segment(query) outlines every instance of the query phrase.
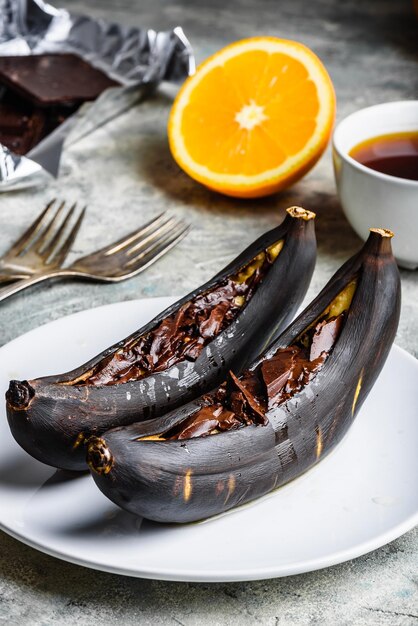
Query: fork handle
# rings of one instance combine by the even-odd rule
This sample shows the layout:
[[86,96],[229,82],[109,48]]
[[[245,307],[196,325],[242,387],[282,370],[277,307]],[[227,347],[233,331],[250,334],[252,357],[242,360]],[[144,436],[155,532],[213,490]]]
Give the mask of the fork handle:
[[31,286],[50,279],[70,275],[72,275],[72,273],[62,269],[58,269],[56,270],[52,270],[23,279],[15,282],[0,289],[0,302]]

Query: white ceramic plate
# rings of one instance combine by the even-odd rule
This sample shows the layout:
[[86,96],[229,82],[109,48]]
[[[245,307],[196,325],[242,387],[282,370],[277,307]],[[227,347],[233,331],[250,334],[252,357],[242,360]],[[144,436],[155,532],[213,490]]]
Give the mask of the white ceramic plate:
[[[302,477],[253,504],[206,522],[183,526],[165,526],[139,519],[117,508],[99,492],[89,474],[74,478],[37,462],[19,448],[10,435],[2,401],[0,423],[0,526],[14,537],[44,552],[71,562],[102,570],[139,577],[185,581],[225,581],[259,579],[295,574],[325,567],[362,555],[398,537],[418,523],[418,419],[418,361],[395,346],[379,379],[347,436],[334,452]],[[10,378],[28,378],[64,371],[74,367],[140,326],[172,302],[173,298],[157,298],[116,304],[82,312],[45,325],[22,336],[0,349],[0,385],[3,393]]]

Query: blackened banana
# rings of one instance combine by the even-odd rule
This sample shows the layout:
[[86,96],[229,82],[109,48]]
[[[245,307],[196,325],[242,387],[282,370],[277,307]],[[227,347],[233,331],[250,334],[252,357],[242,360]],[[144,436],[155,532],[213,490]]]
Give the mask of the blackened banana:
[[211,280],[167,309],[131,336],[108,349],[80,367],[66,374],[26,381],[11,381],[6,397],[9,426],[17,442],[28,452],[40,461],[62,469],[79,470],[86,468],[84,442],[93,435],[99,435],[110,428],[161,415],[213,388],[223,380],[231,367],[238,371],[252,360],[291,319],[301,302],[308,287],[315,263],[316,247],[313,213],[297,207],[291,207],[281,225],[262,236]]
[[373,228],[364,247],[337,272],[317,297],[250,368],[237,378],[231,373],[227,382],[215,391],[159,419],[114,429],[91,441],[88,447],[88,461],[94,480],[103,493],[122,508],[144,517],[161,522],[189,522],[215,515],[259,497],[295,478],[320,461],[343,437],[373,385],[387,357],[396,333],[400,309],[400,277],[391,249],[391,232]]

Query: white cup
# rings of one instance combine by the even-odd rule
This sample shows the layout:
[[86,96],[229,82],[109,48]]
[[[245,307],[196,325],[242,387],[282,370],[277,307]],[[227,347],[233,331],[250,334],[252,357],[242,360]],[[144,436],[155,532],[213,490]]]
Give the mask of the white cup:
[[418,266],[418,182],[384,174],[368,168],[349,156],[349,152],[360,142],[380,135],[408,131],[418,131],[418,100],[394,102],[368,107],[350,115],[338,124],[333,136],[333,155],[334,171],[339,197],[346,217],[359,236],[366,241],[370,227],[388,228],[394,232],[393,247],[394,254],[400,266],[415,270]]

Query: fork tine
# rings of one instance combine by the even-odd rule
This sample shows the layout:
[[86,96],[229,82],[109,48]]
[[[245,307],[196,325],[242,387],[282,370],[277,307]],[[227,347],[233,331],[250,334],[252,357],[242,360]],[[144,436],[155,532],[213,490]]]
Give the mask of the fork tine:
[[155,230],[146,236],[142,238],[138,241],[134,241],[131,246],[123,249],[124,254],[128,256],[135,255],[136,252],[142,249],[152,242],[153,240],[157,240],[161,237],[167,232],[171,232],[180,222],[176,218],[172,217],[165,221]]
[[75,224],[60,249],[54,256],[51,262],[55,266],[60,266],[64,262],[77,235],[86,212],[87,206],[84,206]]
[[7,254],[14,255],[18,255],[33,242],[37,234],[46,221],[46,220],[52,209],[52,208],[56,201],[55,197],[49,202],[45,208],[41,213],[30,226],[22,235],[13,245],[9,250]]
[[190,226],[179,222],[177,229],[172,229],[169,233],[165,234],[147,248],[125,263],[125,268],[134,271],[138,271],[144,269],[161,257],[184,238],[190,229]]
[[66,216],[62,222],[55,234],[46,246],[42,250],[41,255],[45,260],[49,258],[58,247],[61,242],[62,237],[65,230],[70,220],[73,215],[77,205],[76,201],[68,211]]
[[42,256],[44,256],[43,252],[48,242],[50,234],[51,235],[55,225],[57,223],[60,216],[61,215],[65,205],[65,200],[59,206],[54,215],[51,219],[43,232],[39,236],[36,242],[35,251]]
[[109,256],[121,251],[132,243],[152,232],[163,222],[166,215],[166,213],[162,213],[148,222],[140,228],[117,241],[110,244],[100,251]]

